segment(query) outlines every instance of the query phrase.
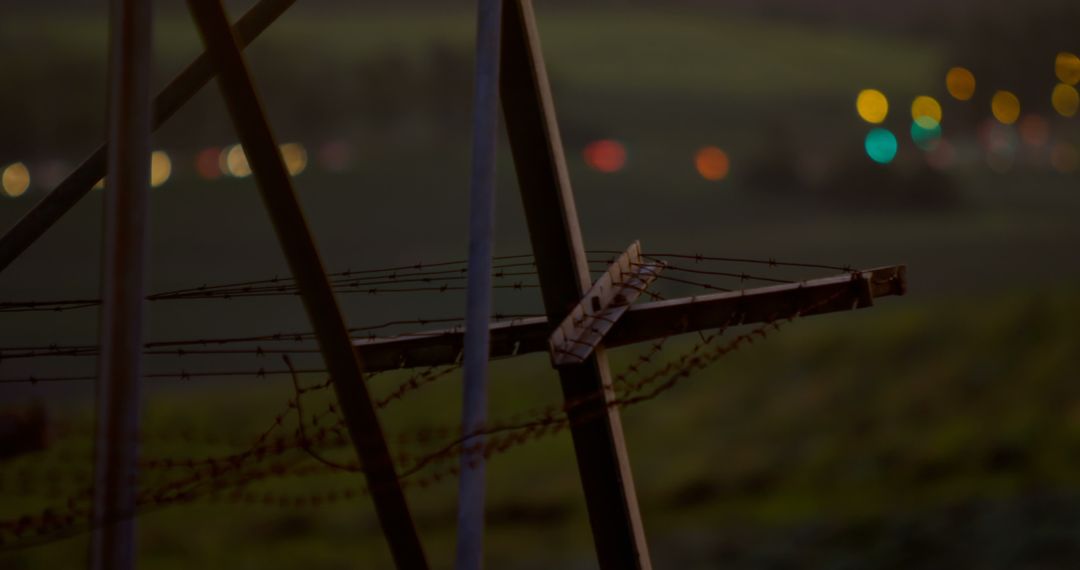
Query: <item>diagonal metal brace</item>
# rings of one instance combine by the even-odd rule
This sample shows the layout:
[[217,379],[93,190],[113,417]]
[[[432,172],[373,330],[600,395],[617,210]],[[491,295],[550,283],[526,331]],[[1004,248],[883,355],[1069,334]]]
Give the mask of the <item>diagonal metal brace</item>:
[[187,4],[206,47],[206,52],[218,71],[218,81],[230,116],[249,161],[251,169],[311,323],[337,396],[343,418],[362,465],[376,513],[398,569],[424,570],[429,567],[370,394],[364,381],[361,364],[351,344],[347,329],[314,241],[234,32],[230,25],[221,0],[188,0]]
[[595,283],[551,335],[549,341],[552,364],[557,367],[582,363],[593,353],[596,347],[630,306],[657,276],[666,265],[663,261],[647,262],[642,256],[640,242],[635,240]]

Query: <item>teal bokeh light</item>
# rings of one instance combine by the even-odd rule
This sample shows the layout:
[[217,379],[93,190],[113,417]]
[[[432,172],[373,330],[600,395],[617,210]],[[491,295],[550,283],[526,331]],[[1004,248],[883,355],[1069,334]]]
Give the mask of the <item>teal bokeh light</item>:
[[921,117],[912,123],[911,130],[911,137],[916,146],[925,151],[933,150],[936,146],[942,135],[941,124],[928,117]]
[[880,164],[888,164],[895,158],[898,148],[898,141],[894,134],[889,130],[882,128],[875,128],[868,133],[865,140],[865,149],[868,156],[874,161]]

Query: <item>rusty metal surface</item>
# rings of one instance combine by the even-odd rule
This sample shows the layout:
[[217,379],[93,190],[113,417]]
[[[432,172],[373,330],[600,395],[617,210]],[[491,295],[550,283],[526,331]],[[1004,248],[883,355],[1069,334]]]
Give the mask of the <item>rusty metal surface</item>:
[[665,263],[647,261],[642,257],[640,243],[636,241],[618,257],[584,295],[582,299],[552,333],[549,342],[553,366],[578,365],[586,360],[603,340],[605,336],[634,302],[656,278],[664,267]]
[[[770,316],[784,318],[794,315],[801,306],[815,306],[807,315],[851,310],[868,306],[867,292],[871,301],[882,297],[903,295],[906,290],[906,272],[904,266],[892,266],[861,271],[856,274],[866,284],[852,283],[851,273],[795,283],[632,305],[604,339],[604,345],[610,348],[630,345],[666,336],[765,322]],[[463,331],[460,326],[392,337],[354,340],[354,345],[370,371],[443,365],[456,362],[463,349]],[[549,350],[550,325],[544,316],[495,322],[490,328],[490,358],[504,358]]]
[[[504,5],[501,93],[504,113],[547,316],[552,329],[577,305],[591,281],[539,41],[531,1],[511,0]],[[574,448],[600,567],[604,568],[647,568],[651,567],[618,410],[607,404],[612,397],[611,375],[602,345],[583,364],[558,369],[565,402],[581,402],[569,411]]]
[[188,4],[210,56],[218,66],[218,80],[228,109],[293,276],[296,281],[330,375],[354,445],[360,458],[380,523],[398,568],[421,569],[427,567],[426,559],[370,396],[365,385],[359,358],[352,348],[348,333],[316,247],[244,60],[219,0],[189,0]]

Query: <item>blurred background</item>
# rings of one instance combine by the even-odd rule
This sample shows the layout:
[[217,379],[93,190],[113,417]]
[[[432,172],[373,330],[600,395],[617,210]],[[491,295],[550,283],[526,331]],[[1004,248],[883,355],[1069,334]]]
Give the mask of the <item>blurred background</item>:
[[[800,261],[861,268],[906,263],[909,296],[883,299],[872,309],[799,320],[762,343],[742,348],[648,404],[625,410],[624,422],[647,534],[657,568],[1075,568],[1080,559],[1080,332],[1080,118],[1080,4],[1063,0],[998,1],[536,0],[537,17],[585,239],[589,250],[621,250],[638,238],[646,251]],[[474,3],[462,0],[359,1],[301,0],[245,51],[328,270],[336,272],[437,263],[465,258]],[[108,6],[103,0],[5,0],[0,15],[0,230],[10,227],[101,143],[105,125]],[[216,86],[210,85],[153,136],[149,290],[155,292],[289,275]],[[95,344],[98,314],[93,306],[65,311],[0,311],[0,380],[0,406],[7,442],[0,463],[0,519],[10,522],[31,513],[59,512],[91,482],[92,381],[26,382],[29,378],[93,376],[94,358],[3,358],[22,349]],[[367,497],[347,501],[202,501],[150,510],[138,520],[142,568],[331,568],[390,565]],[[569,438],[564,431],[491,459],[488,547],[491,568],[593,568],[596,564]],[[148,379],[144,391],[144,456],[187,460],[243,450],[279,414],[294,391],[288,375],[249,375]],[[102,192],[95,190],[0,276],[0,302],[95,299],[99,292]],[[308,330],[296,296],[150,302],[146,337],[152,341],[263,335]],[[339,294],[350,325],[458,317],[465,307],[460,290],[400,292],[360,288]],[[558,381],[541,354],[493,364],[492,416],[506,416],[559,401]],[[202,50],[183,2],[157,2],[154,36],[155,92]],[[405,433],[457,421],[459,378],[452,375],[381,413],[388,431]],[[433,563],[448,568],[453,553],[454,482],[442,480],[408,495]],[[9,526],[0,535],[0,568],[65,568],[83,565],[88,539],[79,533],[31,547]],[[528,254],[529,244],[506,141],[499,162],[497,255]],[[260,353],[239,364],[221,355],[146,361],[147,372],[282,368]],[[355,475],[325,474],[279,478],[256,489],[260,497],[299,497],[356,482]],[[526,275],[496,293],[496,310],[504,315],[540,312],[536,280]],[[661,354],[673,359],[697,338],[670,338]],[[616,368],[635,362],[643,347],[614,350]],[[371,389],[391,394],[400,378],[380,374]],[[665,295],[693,294],[693,286],[674,284]],[[252,3],[227,2],[234,19]]]

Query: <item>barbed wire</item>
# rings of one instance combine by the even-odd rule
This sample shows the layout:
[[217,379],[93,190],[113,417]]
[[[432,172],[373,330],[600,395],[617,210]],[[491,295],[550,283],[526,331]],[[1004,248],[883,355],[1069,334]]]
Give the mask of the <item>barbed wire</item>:
[[[463,291],[465,286],[450,284],[466,280],[466,261],[459,260],[370,269],[338,271],[327,274],[334,291],[343,294],[364,294],[371,295],[405,293]],[[146,297],[147,301],[230,299],[260,297],[299,296],[299,291],[292,277],[276,277],[198,286],[154,293]],[[701,254],[649,253],[644,255],[647,259],[688,259],[697,263],[718,262],[765,265],[774,268],[780,267],[852,271],[852,267],[825,264],[748,258],[707,256]],[[100,299],[81,298],[39,301],[0,301],[0,312],[59,312],[100,306]],[[527,271],[507,271],[527,267],[536,268],[532,255],[523,254],[497,257],[493,277],[498,280],[514,277],[530,277],[536,275],[535,269]],[[710,271],[674,266],[671,271],[692,272],[736,278],[741,281],[754,280],[769,282],[787,282],[766,276],[757,276],[741,272]],[[538,283],[517,281],[512,283],[494,283],[493,288],[503,290],[522,290],[539,288]],[[588,253],[594,255],[588,260],[591,265],[608,264],[615,258],[597,259],[596,255],[616,256],[624,252],[609,250],[593,250]],[[385,287],[389,285],[437,282],[437,286]],[[440,267],[449,269],[425,270]]]
[[[384,294],[391,293],[440,292],[464,290],[463,286],[450,284],[465,280],[465,267],[423,272],[424,268],[464,265],[465,262],[440,262],[436,263],[355,271],[351,270],[327,274],[334,291],[340,293]],[[294,279],[275,276],[270,278],[215,284],[207,284],[151,294],[146,297],[147,301],[191,300],[198,299],[229,299],[251,297],[296,296],[300,293]],[[43,301],[0,301],[0,312],[57,312],[100,306],[100,299],[63,299]],[[511,271],[516,268],[536,266],[533,262],[495,264],[493,277],[502,280],[513,277],[528,277],[537,275],[535,271]],[[509,284],[495,283],[494,288],[517,290],[537,288],[536,284],[520,281]],[[432,286],[387,288],[382,286],[411,283],[440,283]],[[532,256],[505,256],[503,260],[527,258]]]
[[[238,460],[253,456],[259,458],[269,455],[280,454],[310,439],[303,432],[291,442],[285,438],[279,438],[269,445],[264,441],[272,431],[283,423],[286,414],[279,414],[271,426],[250,449],[239,454],[202,460],[184,459],[150,459],[140,466],[147,469],[183,467],[190,469],[202,465],[209,466],[209,474],[221,472],[220,465],[233,464]],[[675,362],[670,362],[651,374],[635,382],[630,381],[631,377],[641,371],[663,348],[666,338],[656,341],[623,372],[616,376],[613,383],[619,387],[618,393],[621,399],[635,398],[641,400],[633,395],[689,359],[697,359],[696,353],[706,346],[722,333],[723,329],[711,335],[701,334],[701,341],[688,353]],[[452,372],[457,366],[448,366],[441,369],[431,368],[420,372],[402,383],[385,398],[376,402],[380,408]],[[338,445],[344,445],[347,440],[340,417],[336,424],[318,432],[319,442],[323,441],[329,432],[336,432]],[[327,381],[314,386],[297,388],[296,398],[289,403],[290,407],[296,406],[302,394],[327,388],[332,384]],[[556,423],[557,408],[549,407],[537,413],[543,420],[540,425]],[[290,366],[288,370],[268,371],[274,373],[288,373],[294,376],[301,372]],[[509,429],[521,429],[528,427],[529,423],[516,426],[511,421]],[[404,433],[397,438],[400,444],[408,439]],[[328,412],[335,413],[334,404],[329,404]],[[424,440],[425,436],[422,432],[415,439]],[[507,426],[498,426],[497,430],[507,429]],[[352,469],[359,470],[359,465],[352,465]],[[573,408],[576,403],[568,403],[569,408]],[[398,457],[401,463],[405,463],[405,458]],[[324,372],[319,369],[305,372]],[[443,436],[450,430],[442,429]]]
[[[156,341],[145,343],[143,355],[183,357],[201,355],[235,355],[264,356],[274,354],[317,354],[319,350],[316,345],[285,348],[269,348],[255,343],[300,343],[316,341],[314,332],[279,332],[260,335]],[[399,319],[372,325],[348,328],[354,340],[392,339],[406,336],[415,337],[426,334],[443,335],[445,331],[432,331],[421,329],[407,329],[393,334],[375,335],[376,331],[395,327],[412,326],[448,325],[463,326],[464,317],[440,317],[436,318]],[[96,357],[100,353],[97,345],[65,345],[53,343],[48,345],[0,347],[0,361],[19,359],[55,357]],[[508,313],[501,312],[493,314],[496,321],[524,319],[544,316],[538,313]],[[213,349],[204,347],[232,345],[237,344],[256,344],[250,347],[225,349]],[[11,382],[33,382],[28,378],[11,380]]]
[[827,270],[845,272],[851,272],[855,270],[852,265],[840,265],[778,260],[774,258],[753,258],[712,256],[700,254],[646,252],[642,256],[652,259],[683,259],[692,260],[699,263],[706,262],[720,262],[765,265],[771,268],[783,267]]
[[[334,504],[379,492],[363,486],[292,495],[246,489],[249,485],[281,478],[361,472],[366,468],[357,461],[329,460],[323,452],[353,443],[334,402],[305,417],[304,397],[333,387],[329,380],[302,386],[299,375],[327,373],[321,369],[296,369],[288,356],[314,350],[308,346],[290,349],[224,349],[206,354],[278,355],[285,359],[285,368],[259,368],[254,375],[289,375],[293,380],[294,396],[247,448],[237,452],[199,457],[150,456],[139,461],[141,471],[166,477],[139,491],[135,516],[155,509],[201,501],[311,508]],[[532,409],[466,433],[457,427],[428,427],[387,437],[401,446],[412,442],[422,447],[416,451],[401,450],[390,459],[399,470],[401,484],[408,488],[425,488],[457,475],[459,456],[489,457],[592,421],[614,410],[621,410],[653,400],[693,374],[708,367],[743,346],[765,338],[801,314],[837,300],[840,293],[785,314],[771,315],[763,324],[721,343],[728,325],[709,333],[699,333],[699,340],[676,358],[663,358],[667,337],[655,340],[613,379],[614,397],[606,400],[602,392],[554,405]],[[62,499],[63,506],[0,520],[0,550],[19,548],[72,536],[106,522],[93,519],[87,486]],[[447,376],[460,366],[456,364],[423,369],[407,378],[374,403],[381,409]],[[306,332],[291,338],[286,334],[227,339],[202,339],[176,342],[176,346],[209,346],[239,342],[305,342],[314,339]],[[39,347],[3,349],[5,359],[9,350],[37,351],[45,356],[65,356],[64,351],[88,352],[96,347],[59,347],[52,345],[43,350]],[[147,344],[148,350],[158,350],[181,357],[203,349],[166,350]],[[713,291],[719,286],[686,278],[684,284]],[[180,378],[218,374],[205,371],[179,372]],[[296,427],[290,435],[283,432],[290,416],[296,415]],[[715,276],[744,279],[742,274],[717,272]],[[798,264],[819,269],[837,269],[836,265]],[[735,261],[735,258],[706,258],[698,255],[702,261]],[[419,319],[394,322],[414,324],[435,322]],[[708,270],[684,272],[713,276]],[[475,443],[478,434],[488,436],[483,443]],[[769,265],[796,265],[768,260]],[[176,373],[153,373],[172,376]]]

